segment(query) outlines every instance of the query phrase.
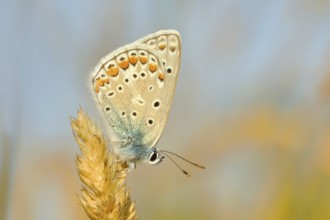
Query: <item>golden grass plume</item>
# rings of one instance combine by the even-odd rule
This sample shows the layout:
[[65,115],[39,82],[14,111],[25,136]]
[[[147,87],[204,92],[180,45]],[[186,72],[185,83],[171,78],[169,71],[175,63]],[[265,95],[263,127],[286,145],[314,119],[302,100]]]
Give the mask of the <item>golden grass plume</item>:
[[105,140],[100,129],[92,122],[87,114],[81,109],[79,109],[77,118],[71,118],[71,126],[73,130],[73,133],[81,151],[81,155],[77,155],[76,160],[77,168],[80,179],[82,183],[80,202],[90,219],[127,219],[131,220],[137,218],[134,204],[131,199],[125,183],[126,175],[123,169],[127,168],[127,164],[117,160],[118,158],[112,153],[108,151]]

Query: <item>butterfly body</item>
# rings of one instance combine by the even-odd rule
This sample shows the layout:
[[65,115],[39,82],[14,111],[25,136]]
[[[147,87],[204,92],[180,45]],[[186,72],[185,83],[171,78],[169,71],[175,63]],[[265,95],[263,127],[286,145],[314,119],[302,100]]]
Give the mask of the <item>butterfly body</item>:
[[159,139],[166,123],[173,98],[180,65],[181,55],[181,41],[179,33],[173,30],[167,30],[154,33],[118,49],[101,59],[100,63],[97,65],[91,75],[92,88],[98,106],[108,122],[110,135],[110,140],[114,151],[121,159],[134,164],[140,161],[144,161],[154,165],[163,159],[159,155],[155,146]]

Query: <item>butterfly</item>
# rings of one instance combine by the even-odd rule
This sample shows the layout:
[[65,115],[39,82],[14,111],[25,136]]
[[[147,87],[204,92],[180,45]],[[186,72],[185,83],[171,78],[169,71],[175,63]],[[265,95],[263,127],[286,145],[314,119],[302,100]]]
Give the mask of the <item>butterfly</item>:
[[130,44],[121,47],[104,57],[94,69],[91,76],[92,89],[98,106],[105,117],[109,125],[109,130],[114,153],[119,156],[120,160],[126,161],[131,169],[135,168],[137,162],[146,162],[153,165],[162,161],[166,154],[177,165],[168,154],[178,155],[168,151],[160,151],[155,146],[159,140],[167,120],[173,100],[181,61],[181,38],[179,33],[174,30],[162,30],[144,37]]

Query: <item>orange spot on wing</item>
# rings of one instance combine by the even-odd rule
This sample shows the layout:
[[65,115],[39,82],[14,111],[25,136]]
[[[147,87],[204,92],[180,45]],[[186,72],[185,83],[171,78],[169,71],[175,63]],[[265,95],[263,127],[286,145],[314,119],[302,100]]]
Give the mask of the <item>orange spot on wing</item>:
[[99,86],[96,84],[95,83],[94,90],[97,94],[99,91]]
[[129,61],[127,60],[125,60],[119,63],[119,67],[125,70],[126,69],[127,69],[129,65]]
[[170,49],[171,52],[175,52],[176,48],[175,46],[171,46]]
[[162,50],[163,50],[167,47],[166,46],[165,44],[161,44],[163,45],[159,45],[159,49]]
[[110,82],[108,78],[107,78],[103,80],[104,83],[109,84],[109,82]]
[[136,64],[138,60],[136,56],[133,56],[129,57],[129,62],[133,65],[135,65]]
[[100,87],[104,86],[104,81],[103,80],[99,78],[99,79],[96,80],[96,84]]
[[158,66],[159,65],[155,64],[150,63],[149,65],[149,69],[152,73],[156,71],[158,67]]
[[145,57],[140,57],[139,59],[142,64],[145,64],[147,62],[147,58]]
[[118,67],[112,67],[114,66],[111,67],[106,71],[108,75],[113,77],[117,76],[119,71]]
[[159,73],[158,75],[158,79],[162,81],[164,81],[164,74],[163,73]]

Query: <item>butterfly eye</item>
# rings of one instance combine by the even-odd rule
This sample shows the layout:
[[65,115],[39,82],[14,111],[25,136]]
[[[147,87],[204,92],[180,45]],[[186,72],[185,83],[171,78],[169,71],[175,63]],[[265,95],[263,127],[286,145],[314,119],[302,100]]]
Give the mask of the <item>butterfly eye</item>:
[[158,154],[155,150],[154,152],[152,152],[149,158],[149,160],[151,163],[155,162],[158,158]]

